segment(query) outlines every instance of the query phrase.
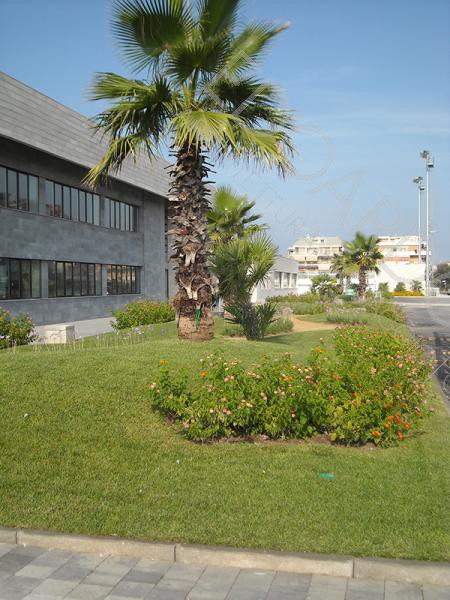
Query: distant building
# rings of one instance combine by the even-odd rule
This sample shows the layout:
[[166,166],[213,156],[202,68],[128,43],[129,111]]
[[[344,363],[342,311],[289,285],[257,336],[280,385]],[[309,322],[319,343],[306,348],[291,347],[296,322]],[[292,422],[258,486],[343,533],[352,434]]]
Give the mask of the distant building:
[[294,245],[288,248],[288,257],[295,259],[298,263],[300,272],[314,274],[329,273],[333,256],[342,253],[343,249],[343,242],[338,236],[317,236],[315,237],[307,236],[296,241]]
[[263,303],[267,298],[280,295],[299,294],[297,287],[298,279],[298,263],[293,259],[289,257],[277,256],[273,267],[269,272],[265,281],[254,288],[252,296],[252,302],[257,303]]

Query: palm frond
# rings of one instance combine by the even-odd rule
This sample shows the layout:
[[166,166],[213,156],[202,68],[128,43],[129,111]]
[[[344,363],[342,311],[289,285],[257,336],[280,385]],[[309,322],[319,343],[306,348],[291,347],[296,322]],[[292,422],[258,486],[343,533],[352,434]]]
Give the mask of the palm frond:
[[198,4],[199,24],[203,39],[207,39],[223,32],[234,28],[236,22],[237,12],[242,0],[200,0]]
[[239,120],[235,116],[225,113],[211,112],[203,110],[196,110],[177,114],[171,121],[171,127],[174,131],[176,144],[179,146],[186,144],[193,144],[202,146],[209,150],[214,150],[222,152],[229,148],[236,148],[234,129],[233,125]]

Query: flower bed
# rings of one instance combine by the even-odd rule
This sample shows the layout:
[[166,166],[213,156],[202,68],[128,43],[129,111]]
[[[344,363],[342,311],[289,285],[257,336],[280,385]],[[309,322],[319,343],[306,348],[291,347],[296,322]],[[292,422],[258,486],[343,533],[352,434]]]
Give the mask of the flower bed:
[[31,318],[28,314],[22,314],[12,317],[9,311],[1,307],[0,308],[0,349],[21,345],[27,345],[36,339],[36,336],[34,332],[34,325]]
[[163,360],[156,380],[149,386],[152,405],[170,418],[187,438],[198,441],[218,439],[226,437],[243,437],[263,435],[273,438],[305,438],[318,434],[327,434],[331,441],[360,445],[369,442],[384,446],[400,441],[415,429],[426,408],[429,391],[426,381],[431,368],[423,359],[421,348],[411,340],[363,327],[345,326],[335,331],[334,338],[335,353],[330,352],[322,344],[313,350],[306,365],[295,363],[288,353],[277,360],[267,360],[248,368],[237,361],[226,360],[220,353],[210,355],[202,361],[201,368],[195,375],[172,368]]

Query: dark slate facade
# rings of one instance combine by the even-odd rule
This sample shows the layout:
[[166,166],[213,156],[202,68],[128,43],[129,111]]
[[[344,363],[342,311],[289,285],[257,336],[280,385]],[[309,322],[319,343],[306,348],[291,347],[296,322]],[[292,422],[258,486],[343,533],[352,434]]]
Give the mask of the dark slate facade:
[[[14,313],[29,312],[36,324],[57,323],[112,315],[112,311],[139,297],[166,299],[169,294],[169,269],[165,236],[168,181],[166,163],[160,159],[151,162],[143,153],[135,162],[127,160],[120,173],[103,187],[96,188],[97,204],[93,204],[91,192],[82,182],[89,168],[96,164],[108,145],[93,130],[88,119],[12,78],[0,71],[0,305]],[[57,199],[49,209],[49,189],[58,198],[58,192],[71,192],[75,198],[70,218],[64,218],[58,210]],[[112,205],[118,213],[117,223],[110,217]],[[95,268],[95,290],[90,278]]]

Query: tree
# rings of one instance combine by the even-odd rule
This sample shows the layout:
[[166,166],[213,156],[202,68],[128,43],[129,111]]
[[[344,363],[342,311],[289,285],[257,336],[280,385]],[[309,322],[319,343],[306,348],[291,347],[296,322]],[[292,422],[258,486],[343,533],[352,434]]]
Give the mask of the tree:
[[319,295],[321,301],[332,300],[337,294],[339,290],[336,279],[327,274],[322,274],[312,277],[311,283],[312,282],[311,292],[319,294]]
[[379,292],[383,294],[385,293],[389,293],[389,283],[387,282],[381,282],[383,283],[379,283],[378,288]]
[[340,254],[334,254],[332,261],[330,270],[337,275],[339,283],[339,293],[343,293],[344,289],[344,280],[346,283],[346,287],[349,287],[350,283],[351,277],[358,272],[358,268],[352,263],[351,258],[346,251]]
[[394,292],[404,292],[406,291],[406,287],[404,282],[398,282],[395,287],[394,290]]
[[416,293],[422,293],[423,291],[422,283],[421,282],[417,280],[413,280],[411,284],[411,291],[415,292]]
[[[264,326],[270,324],[271,319],[268,310],[252,304],[251,297],[254,287],[265,280],[269,271],[273,266],[276,256],[277,248],[266,232],[259,232],[243,238],[237,238],[227,242],[218,244],[215,253],[215,265],[214,269],[219,281],[219,294],[223,298],[226,310],[232,315],[232,320],[243,326],[244,332],[249,339],[258,339],[264,335]],[[271,317],[273,318],[276,309],[273,309]]]
[[283,175],[291,169],[289,157],[294,149],[288,132],[293,128],[292,114],[279,108],[277,89],[271,84],[261,81],[251,72],[273,39],[287,27],[263,23],[243,24],[240,17],[240,0],[197,0],[195,5],[187,0],[115,0],[112,21],[113,33],[125,58],[136,73],[143,73],[144,79],[129,79],[113,73],[97,73],[91,91],[91,99],[112,103],[96,117],[96,127],[109,137],[109,148],[101,160],[88,174],[87,181],[94,186],[105,174],[117,172],[126,158],[135,156],[141,148],[153,158],[164,141],[171,149],[174,162],[170,169],[171,183],[169,198],[173,255],[177,291],[174,302],[177,313],[178,335],[183,338],[204,340],[214,337],[212,306],[218,285],[210,269],[211,252],[205,215],[210,207],[206,182],[210,168],[207,158],[217,161],[227,158],[254,161],[263,167],[276,168]]
[[378,263],[383,260],[383,256],[378,247],[379,241],[378,237],[374,235],[365,236],[362,232],[356,232],[355,237],[351,242],[344,242],[344,246],[345,250],[348,254],[350,262],[358,269],[358,276],[359,280],[358,289],[358,295],[361,300],[365,297],[367,286],[367,273],[372,272],[379,273]]
[[259,214],[251,214],[250,212],[255,206],[255,201],[249,201],[245,195],[239,195],[228,186],[219,186],[214,194],[212,208],[207,214],[210,238],[215,243],[232,241],[232,239],[241,238],[266,229],[265,225],[255,223],[263,216]]
[[450,262],[445,262],[438,264],[436,268],[433,273],[433,285],[440,288],[442,279],[444,279],[449,276],[450,268]]

